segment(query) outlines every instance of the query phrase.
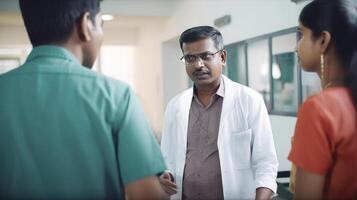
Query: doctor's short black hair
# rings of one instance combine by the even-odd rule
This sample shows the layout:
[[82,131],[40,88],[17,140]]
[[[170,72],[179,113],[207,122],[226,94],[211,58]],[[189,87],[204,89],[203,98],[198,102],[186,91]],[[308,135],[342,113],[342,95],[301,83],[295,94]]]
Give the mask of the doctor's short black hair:
[[95,24],[95,17],[100,10],[100,0],[19,0],[20,9],[25,26],[30,40],[33,46],[46,45],[55,42],[63,42],[69,37],[80,17],[86,12],[90,12],[91,20]]
[[213,41],[217,50],[220,50],[224,48],[222,35],[218,30],[213,27],[209,26],[196,26],[198,27],[193,27],[184,31],[181,35],[179,41],[182,52],[183,50],[183,43],[190,43],[195,42],[202,39],[211,38]]

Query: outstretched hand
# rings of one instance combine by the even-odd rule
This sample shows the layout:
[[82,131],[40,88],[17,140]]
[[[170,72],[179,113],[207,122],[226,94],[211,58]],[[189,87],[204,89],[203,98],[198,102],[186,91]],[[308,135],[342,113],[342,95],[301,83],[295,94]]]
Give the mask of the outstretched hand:
[[172,180],[169,172],[165,172],[159,176],[159,180],[161,185],[166,193],[171,196],[172,195],[176,194],[178,191],[178,187]]

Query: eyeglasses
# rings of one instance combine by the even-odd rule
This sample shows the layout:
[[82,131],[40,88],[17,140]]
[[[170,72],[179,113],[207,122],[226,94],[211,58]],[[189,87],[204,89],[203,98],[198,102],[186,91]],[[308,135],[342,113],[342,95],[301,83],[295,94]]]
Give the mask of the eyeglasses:
[[191,54],[193,55],[187,54],[180,58],[180,60],[186,64],[186,65],[190,65],[195,63],[197,62],[199,58],[203,61],[212,61],[215,55],[223,50],[224,49],[221,49],[214,53],[209,52],[205,52],[197,54]]

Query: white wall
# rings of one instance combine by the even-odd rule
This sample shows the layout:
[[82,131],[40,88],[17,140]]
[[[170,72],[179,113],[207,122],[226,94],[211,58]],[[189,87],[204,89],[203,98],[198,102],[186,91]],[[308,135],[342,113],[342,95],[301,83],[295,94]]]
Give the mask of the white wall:
[[[21,18],[18,14],[10,12],[4,12],[0,14],[0,58],[14,58],[19,59],[20,63],[23,63],[26,59],[29,52],[31,51],[32,47],[28,38],[25,27],[22,24]],[[5,70],[3,69],[0,71],[5,72],[13,68],[12,67]]]
[[31,45],[27,35],[25,27],[16,25],[2,25],[0,24],[1,29],[0,34],[0,45],[7,46],[26,45]]
[[176,2],[176,8],[168,23],[165,32],[165,41],[178,36],[181,32],[190,27],[200,25],[213,25],[213,20],[227,14],[231,15],[231,24],[230,24],[219,29],[224,36],[225,44],[227,44],[268,33],[292,27],[298,25],[298,16],[301,9],[306,3],[300,3],[296,4],[288,0],[182,0]]
[[135,28],[126,28],[110,27],[106,27],[104,24],[104,37],[103,44],[106,45],[137,45],[139,37],[139,30]]
[[188,79],[186,74],[185,67],[184,63],[178,59],[182,57],[182,54],[178,40],[178,38],[175,38],[168,41],[165,41],[162,46],[162,54],[164,55],[162,59],[163,84],[163,91],[164,99],[163,106],[167,105],[170,99],[175,96],[179,92],[184,91],[187,87]]
[[152,16],[170,16],[170,15],[174,9],[173,5],[175,1],[176,0],[106,0],[101,3],[101,7],[103,12],[108,13],[124,16],[145,16],[143,17]]
[[163,86],[162,63],[162,48],[161,44],[162,38],[162,28],[165,21],[164,19],[162,20],[155,20],[149,21],[144,24],[140,27],[138,44],[137,49],[136,67],[134,68],[135,83],[139,97],[140,98],[153,129],[158,136],[161,134],[163,113]]

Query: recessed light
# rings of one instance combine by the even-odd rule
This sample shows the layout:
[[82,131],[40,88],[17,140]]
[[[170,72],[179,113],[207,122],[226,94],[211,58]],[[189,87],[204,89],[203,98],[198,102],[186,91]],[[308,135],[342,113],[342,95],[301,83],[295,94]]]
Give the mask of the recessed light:
[[103,21],[109,21],[114,19],[114,16],[112,15],[107,14],[103,14],[101,17]]

